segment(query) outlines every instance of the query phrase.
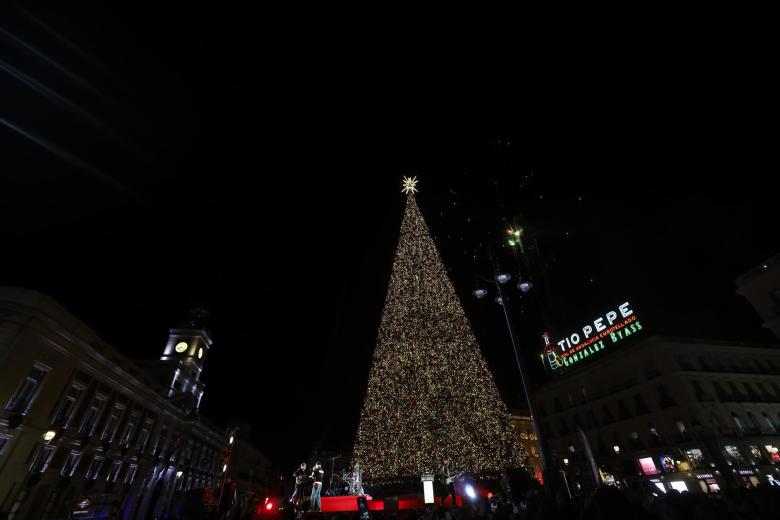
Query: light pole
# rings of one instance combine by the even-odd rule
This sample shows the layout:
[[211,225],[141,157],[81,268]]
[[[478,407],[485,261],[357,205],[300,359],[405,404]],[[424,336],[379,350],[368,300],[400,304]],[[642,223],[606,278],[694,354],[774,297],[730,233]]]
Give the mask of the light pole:
[[[514,278],[517,290],[522,293],[530,292],[534,284],[530,280],[524,280],[520,275],[514,276],[500,271],[496,261],[491,253],[490,258],[494,273],[493,279],[481,278],[484,282],[494,285],[496,289],[495,302],[501,307],[514,352],[529,411],[532,418],[532,425],[538,442],[539,452],[545,482],[549,482],[548,477],[549,470],[553,467],[548,460],[545,440],[540,427],[536,404],[531,392],[531,388],[528,379],[528,373],[525,361],[520,351],[519,342],[510,311],[510,303],[505,287]],[[488,295],[488,290],[478,286],[472,293],[476,298],[481,299]]]
[[239,429],[238,427],[228,431],[228,446],[223,450],[227,456],[226,460],[223,456],[222,477],[222,483],[219,496],[217,503],[217,511],[220,511],[221,503],[223,497],[224,489],[228,476],[228,470],[230,466],[232,455],[234,441]]

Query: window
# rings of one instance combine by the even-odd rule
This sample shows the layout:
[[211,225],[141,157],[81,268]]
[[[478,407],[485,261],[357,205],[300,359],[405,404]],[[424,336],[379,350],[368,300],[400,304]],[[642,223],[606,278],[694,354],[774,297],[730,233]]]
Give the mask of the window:
[[30,473],[43,473],[47,469],[55,450],[55,446],[42,445],[30,467]]
[[607,404],[603,404],[602,406],[603,422],[605,424],[610,424],[615,422],[614,416],[612,415],[610,410]]
[[[771,417],[769,416],[765,413],[763,413],[763,417],[769,429],[770,429],[772,433],[777,433],[777,427]],[[0,444],[0,454],[2,452],[2,448]],[[2,439],[0,439],[0,443],[2,442]]]
[[163,426],[157,439],[156,445],[153,451],[153,454],[156,455],[160,454],[165,448],[166,441],[168,433],[167,427]]
[[750,422],[752,428],[760,428],[760,425],[756,417],[751,412],[747,412],[749,422]]
[[729,387],[731,390],[733,396],[739,401],[744,401],[746,400],[743,395],[741,391],[739,390],[734,382],[728,382]]
[[659,404],[661,408],[667,408],[676,405],[675,400],[668,393],[666,387],[658,385],[657,390],[659,398]]
[[102,467],[104,460],[102,457],[94,457],[89,467],[85,478],[89,480],[95,480],[99,473]]
[[138,452],[142,452],[145,450],[149,435],[153,428],[153,422],[147,418],[144,423],[139,435],[136,445]]
[[6,411],[23,415],[27,414],[42,385],[46,372],[47,371],[38,365],[32,367],[25,379],[21,382],[14,395],[5,408]]
[[112,466],[107,476],[106,480],[112,482],[116,482],[122,466],[122,461],[114,461]]
[[72,385],[68,391],[59,407],[57,412],[52,422],[52,425],[67,428],[69,425],[76,408],[77,403],[83,391],[83,387],[79,385]]
[[631,415],[626,405],[621,398],[617,401],[618,405],[618,417],[621,419],[628,419],[632,416]]
[[71,451],[68,456],[61,470],[60,475],[68,477],[72,476],[81,458],[82,454],[81,452]]
[[79,431],[82,435],[91,436],[94,432],[95,426],[100,416],[100,414],[105,403],[105,396],[98,394],[96,394],[91,403],[89,408],[86,413]]
[[649,413],[649,409],[643,400],[640,394],[635,394],[634,398],[635,398],[636,413],[639,415]]
[[560,424],[560,429],[561,435],[567,435],[571,433],[567,423],[564,419],[561,419]]
[[712,425],[716,428],[720,428],[721,426],[720,418],[718,416],[715,412],[711,412],[710,415],[710,421]]
[[736,425],[740,432],[744,433],[745,430],[744,425],[739,417],[736,413],[732,412],[732,418],[735,424]]
[[693,371],[694,369],[687,357],[680,356],[677,359],[681,370],[689,371]]
[[122,414],[123,408],[119,405],[115,405],[111,411],[111,415],[107,421],[100,439],[110,443],[113,441],[114,435]]
[[138,420],[138,415],[134,413],[129,417],[123,434],[120,443],[121,446],[127,447],[129,444],[133,434],[135,430],[136,424]]
[[4,434],[0,434],[0,455],[2,455],[4,449],[10,440],[10,436]]
[[657,430],[657,428],[651,423],[652,424],[648,424],[648,432],[651,440],[654,444],[658,444],[661,443],[661,436]]
[[133,481],[137,471],[138,465],[134,464],[131,464],[126,474],[124,479],[124,483],[128,485],[132,484]]

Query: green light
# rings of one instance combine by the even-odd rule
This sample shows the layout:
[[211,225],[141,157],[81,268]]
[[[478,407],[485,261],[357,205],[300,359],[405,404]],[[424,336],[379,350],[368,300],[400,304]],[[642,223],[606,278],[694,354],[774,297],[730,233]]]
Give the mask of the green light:
[[508,243],[511,246],[515,246],[516,244],[517,243],[513,240],[509,240]]

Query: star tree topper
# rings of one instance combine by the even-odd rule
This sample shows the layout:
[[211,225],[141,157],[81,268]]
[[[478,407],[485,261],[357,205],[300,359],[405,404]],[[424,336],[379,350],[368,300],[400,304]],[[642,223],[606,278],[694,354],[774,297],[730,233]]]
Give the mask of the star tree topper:
[[416,187],[417,183],[419,182],[416,176],[414,177],[404,177],[403,182],[403,187],[402,192],[408,194],[413,194],[418,191]]

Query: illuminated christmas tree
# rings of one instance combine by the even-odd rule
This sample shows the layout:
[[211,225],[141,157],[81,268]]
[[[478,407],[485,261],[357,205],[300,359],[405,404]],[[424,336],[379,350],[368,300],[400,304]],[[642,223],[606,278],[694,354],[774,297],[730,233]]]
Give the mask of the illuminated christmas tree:
[[478,473],[484,473],[525,466],[527,455],[509,421],[509,413],[497,390],[494,381],[415,200],[416,179],[407,179],[403,181],[407,199],[401,230],[359,425],[354,453],[366,480],[379,481],[392,477],[416,476],[434,473],[445,456],[456,462],[458,469]]

